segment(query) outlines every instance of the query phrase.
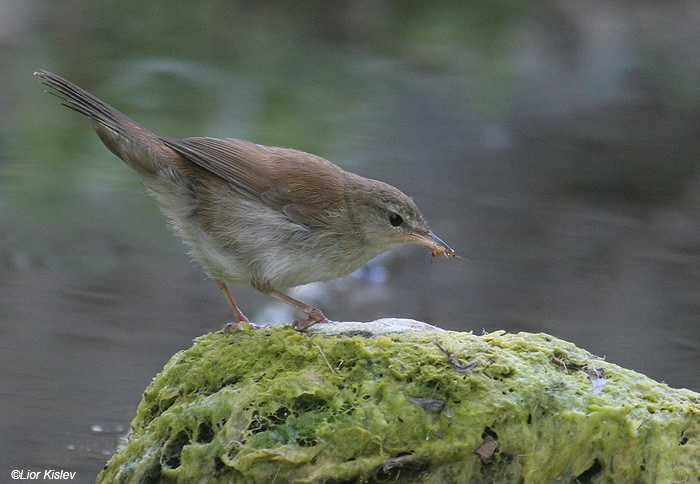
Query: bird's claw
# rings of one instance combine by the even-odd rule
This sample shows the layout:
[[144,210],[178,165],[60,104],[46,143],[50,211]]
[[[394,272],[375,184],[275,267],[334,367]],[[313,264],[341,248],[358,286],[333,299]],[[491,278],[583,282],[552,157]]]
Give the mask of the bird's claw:
[[224,326],[223,331],[225,333],[233,334],[241,329],[241,325],[248,325],[251,329],[255,330],[259,330],[268,328],[273,325],[269,324],[259,325],[251,322],[244,316],[236,321],[229,322]]
[[331,321],[323,315],[323,313],[319,310],[315,308],[312,311],[308,312],[308,318],[301,320],[295,321],[292,325],[293,329],[301,332],[306,331],[310,327],[316,324],[321,323],[330,323]]

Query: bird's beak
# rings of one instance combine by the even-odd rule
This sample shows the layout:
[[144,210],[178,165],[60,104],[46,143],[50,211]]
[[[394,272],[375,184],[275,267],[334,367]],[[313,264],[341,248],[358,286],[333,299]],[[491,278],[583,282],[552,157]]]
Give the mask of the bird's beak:
[[411,239],[411,241],[432,249],[432,256],[435,257],[439,255],[443,255],[448,258],[452,257],[456,257],[456,252],[452,249],[443,241],[431,231],[425,234],[421,234],[411,233],[406,235]]

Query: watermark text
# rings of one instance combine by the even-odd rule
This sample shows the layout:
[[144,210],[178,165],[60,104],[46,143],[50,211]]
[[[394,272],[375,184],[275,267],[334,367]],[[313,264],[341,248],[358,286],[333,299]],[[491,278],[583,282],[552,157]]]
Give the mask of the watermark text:
[[75,471],[58,470],[54,469],[47,469],[38,471],[25,469],[16,469],[11,471],[10,476],[13,480],[22,481],[53,480],[72,480],[77,476]]

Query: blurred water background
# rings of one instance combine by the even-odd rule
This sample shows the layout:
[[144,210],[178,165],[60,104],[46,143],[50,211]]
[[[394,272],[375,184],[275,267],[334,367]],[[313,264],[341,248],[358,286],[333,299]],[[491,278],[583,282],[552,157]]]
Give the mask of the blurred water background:
[[[202,135],[232,137],[315,152],[354,172],[393,184],[412,196],[436,232],[468,260],[431,259],[426,249],[405,246],[348,278],[292,292],[337,320],[368,320],[388,316],[411,317],[453,330],[547,332],[670,385],[700,391],[700,3],[695,1],[388,1],[384,0],[144,2],[133,0],[0,0],[0,459],[0,481],[7,482],[12,469],[77,471],[79,483],[92,481],[126,431],[142,391],[173,353],[189,346],[194,337],[221,328],[231,315],[217,288],[187,256],[135,175],[102,146],[86,119],[62,107],[31,76],[36,69],[49,69],[84,87],[158,134],[176,137]],[[269,298],[239,287],[233,295],[255,322],[291,321],[295,315]]]

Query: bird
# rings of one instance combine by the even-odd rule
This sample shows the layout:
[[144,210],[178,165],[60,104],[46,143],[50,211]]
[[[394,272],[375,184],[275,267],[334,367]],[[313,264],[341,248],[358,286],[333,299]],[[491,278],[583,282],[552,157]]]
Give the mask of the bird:
[[322,157],[294,149],[266,146],[239,139],[207,137],[170,138],[156,135],[82,88],[51,72],[40,70],[34,73],[65,106],[89,118],[103,144],[137,173],[148,190],[154,194],[174,233],[183,240],[191,256],[218,285],[233,313],[234,320],[224,327],[233,333],[243,324],[251,324],[232,297],[227,285],[248,286],[290,305],[307,316],[292,323],[294,329],[304,331],[314,324],[331,322],[320,310],[293,298],[277,289],[333,279],[352,273],[374,257],[404,244],[413,242],[429,248],[433,256],[458,257],[453,249],[432,232],[413,200],[393,186],[346,171]]

